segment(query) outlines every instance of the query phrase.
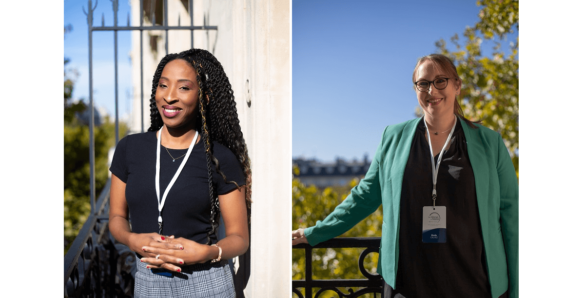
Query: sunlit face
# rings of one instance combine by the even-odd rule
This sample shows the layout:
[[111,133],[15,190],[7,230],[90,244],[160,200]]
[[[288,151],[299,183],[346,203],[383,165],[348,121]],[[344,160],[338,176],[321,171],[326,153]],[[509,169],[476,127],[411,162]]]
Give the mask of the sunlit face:
[[453,77],[451,77],[437,65],[433,64],[431,60],[427,60],[419,66],[415,76],[415,82],[423,81],[430,82],[438,78],[448,78],[446,88],[439,90],[431,83],[428,92],[423,92],[416,90],[418,101],[425,114],[432,117],[442,116],[446,116],[454,113],[455,97],[459,94],[460,90],[461,81]]
[[199,87],[196,78],[196,73],[193,67],[187,62],[181,59],[177,59],[167,63],[163,70],[157,86],[155,97],[157,107],[164,124],[169,128],[183,128],[194,127],[194,122],[196,118],[199,93]]

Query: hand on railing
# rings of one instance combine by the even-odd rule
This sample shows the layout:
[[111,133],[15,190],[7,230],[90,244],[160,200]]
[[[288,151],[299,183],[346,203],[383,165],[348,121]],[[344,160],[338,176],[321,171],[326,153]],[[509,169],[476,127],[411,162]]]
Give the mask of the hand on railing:
[[304,234],[304,229],[300,228],[299,229],[292,231],[292,244],[293,246],[297,244],[305,243],[309,243],[308,242]]

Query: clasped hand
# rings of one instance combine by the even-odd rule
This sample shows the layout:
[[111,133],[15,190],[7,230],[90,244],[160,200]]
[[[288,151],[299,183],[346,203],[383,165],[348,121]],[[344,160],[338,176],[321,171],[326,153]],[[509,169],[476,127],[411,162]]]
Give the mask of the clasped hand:
[[154,233],[136,234],[134,243],[137,245],[134,250],[138,252],[142,257],[141,262],[146,263],[148,268],[162,268],[170,271],[181,272],[180,266],[206,262],[210,247],[207,245],[203,245],[188,239],[182,238],[174,238],[174,236],[165,236]]

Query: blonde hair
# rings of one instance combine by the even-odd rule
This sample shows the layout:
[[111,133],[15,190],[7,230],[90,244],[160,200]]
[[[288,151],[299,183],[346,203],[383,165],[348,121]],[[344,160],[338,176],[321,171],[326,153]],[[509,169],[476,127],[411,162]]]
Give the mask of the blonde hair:
[[[437,67],[446,73],[449,77],[453,78],[455,82],[460,82],[461,84],[461,79],[458,74],[456,68],[454,64],[450,58],[444,55],[440,54],[431,54],[426,56],[419,58],[413,72],[412,80],[414,85],[416,77],[416,73],[420,65],[426,61],[431,61],[435,67]],[[461,106],[456,96],[454,106],[454,114],[461,118],[469,125],[473,128],[478,128],[473,124],[482,122],[480,121],[472,121],[468,119],[463,115],[463,111]]]

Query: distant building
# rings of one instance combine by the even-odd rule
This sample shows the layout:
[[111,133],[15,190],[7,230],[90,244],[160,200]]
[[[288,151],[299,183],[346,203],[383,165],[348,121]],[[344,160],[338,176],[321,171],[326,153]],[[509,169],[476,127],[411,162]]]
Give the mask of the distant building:
[[349,161],[339,158],[334,162],[329,163],[317,161],[316,159],[294,158],[293,161],[293,165],[297,166],[299,170],[299,174],[294,176],[302,181],[301,182],[307,185],[314,185],[318,187],[336,186],[347,185],[352,179],[356,178],[360,179],[364,177],[368,170],[371,162],[366,154],[361,162],[355,159],[353,161]]

